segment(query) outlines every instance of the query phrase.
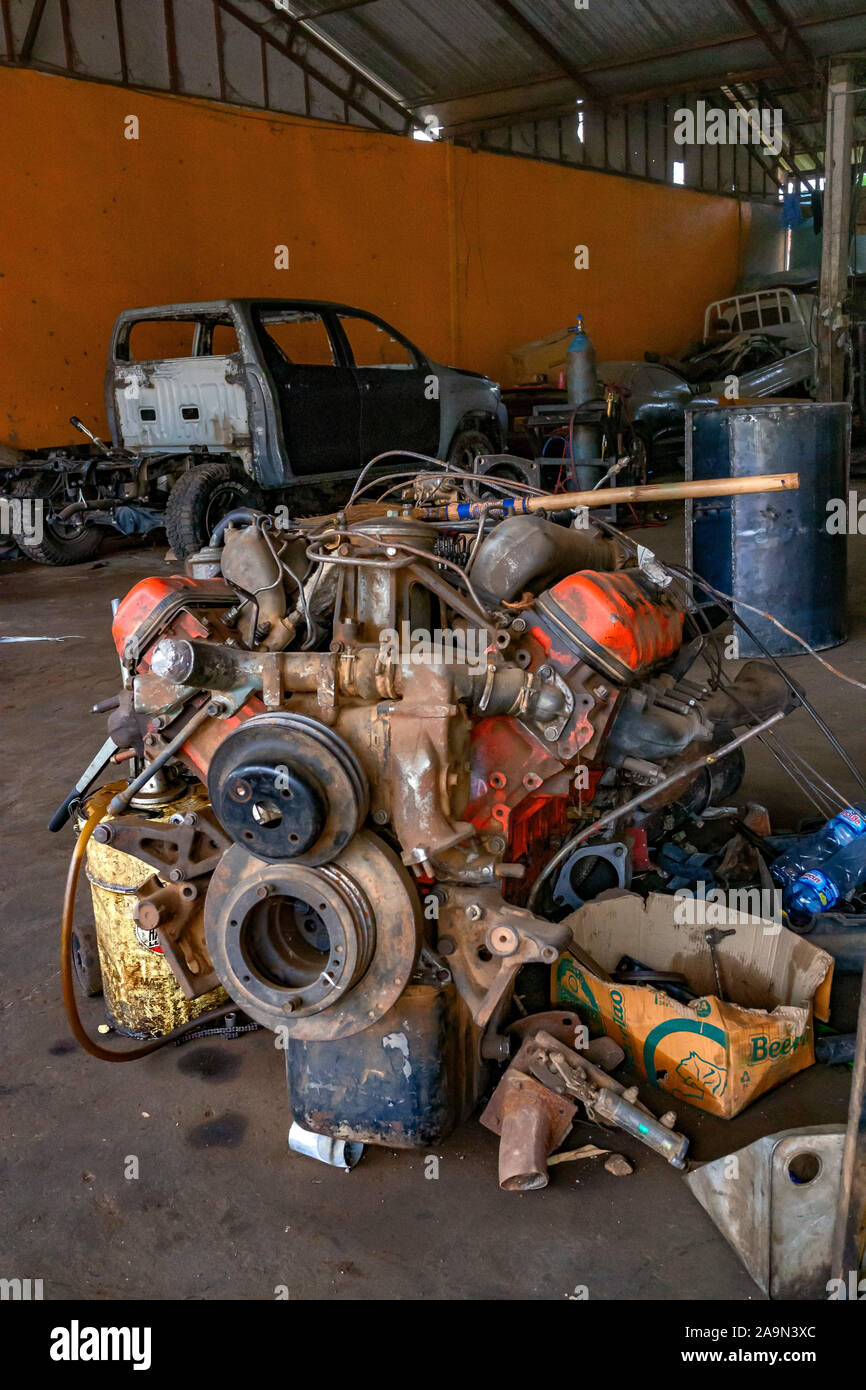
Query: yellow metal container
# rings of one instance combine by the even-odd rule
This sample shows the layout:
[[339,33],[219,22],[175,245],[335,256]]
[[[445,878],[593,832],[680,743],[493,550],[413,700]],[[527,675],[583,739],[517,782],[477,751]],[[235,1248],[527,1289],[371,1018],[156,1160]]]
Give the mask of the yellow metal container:
[[[221,986],[191,1001],[185,998],[166,958],[139,941],[133,916],[136,890],[157,871],[142,860],[90,839],[86,854],[86,874],[91,886],[95,928],[102,974],[104,998],[108,1019],[120,1034],[137,1038],[157,1038],[229,1000]],[[157,822],[167,822],[172,814],[199,811],[207,802],[201,792],[193,792],[161,808],[142,813]]]

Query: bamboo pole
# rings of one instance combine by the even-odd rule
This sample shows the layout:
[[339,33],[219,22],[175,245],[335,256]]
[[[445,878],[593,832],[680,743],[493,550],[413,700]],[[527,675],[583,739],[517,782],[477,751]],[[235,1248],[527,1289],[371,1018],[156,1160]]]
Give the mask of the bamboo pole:
[[483,502],[454,503],[441,506],[414,507],[410,513],[413,518],[428,521],[452,521],[477,519],[491,511],[504,510],[509,516],[585,508],[601,508],[616,503],[666,501],[690,498],[715,497],[795,490],[799,487],[799,474],[787,473],[642,485],[550,494],[539,496],[497,499]]

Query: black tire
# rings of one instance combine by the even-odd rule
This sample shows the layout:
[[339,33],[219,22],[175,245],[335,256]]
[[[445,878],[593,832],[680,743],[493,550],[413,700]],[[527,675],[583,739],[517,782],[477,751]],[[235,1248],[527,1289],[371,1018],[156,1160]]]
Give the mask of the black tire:
[[215,461],[195,466],[179,477],[169,494],[165,515],[165,524],[169,542],[177,560],[183,560],[206,545],[217,523],[230,511],[243,507],[261,510],[265,507],[262,490],[233,462]]
[[72,959],[75,978],[82,992],[89,997],[95,997],[104,992],[95,929],[92,925],[83,925],[73,928],[72,947]]
[[[105,528],[82,522],[62,523],[52,520],[46,506],[42,524],[42,539],[37,542],[22,532],[13,531],[13,537],[19,549],[28,558],[43,565],[64,566],[85,562],[96,554],[104,538]],[[12,496],[49,499],[56,479],[36,477],[32,480],[22,479],[15,483],[12,489]]]
[[451,467],[469,472],[473,472],[474,460],[478,455],[487,455],[498,452],[489,437],[477,429],[458,430],[451,443],[448,460]]

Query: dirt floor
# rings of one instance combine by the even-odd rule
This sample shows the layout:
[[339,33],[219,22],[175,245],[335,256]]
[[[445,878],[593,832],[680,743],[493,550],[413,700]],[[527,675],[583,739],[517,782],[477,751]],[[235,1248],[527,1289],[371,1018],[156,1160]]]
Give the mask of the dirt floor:
[[[60,998],[57,922],[72,833],[47,834],[46,820],[104,739],[104,723],[88,707],[118,689],[117,661],[110,640],[110,601],[149,573],[166,572],[163,548],[111,552],[99,563],[64,569],[6,564],[0,577],[0,636],[58,636],[65,640],[2,646],[3,824],[0,1015],[3,1117],[0,1153],[0,1276],[43,1279],[45,1298],[271,1299],[282,1285],[292,1298],[415,1299],[566,1299],[584,1285],[591,1299],[755,1299],[762,1296],[676,1172],[643,1147],[618,1136],[614,1147],[635,1159],[635,1176],[616,1179],[595,1160],[560,1166],[546,1191],[508,1195],[497,1188],[497,1140],[473,1119],[438,1150],[438,1178],[426,1176],[425,1155],[370,1148],[349,1175],[289,1153],[282,1054],[268,1031],[171,1047],[123,1068],[86,1057],[71,1038]],[[845,1118],[850,1071],[815,1065],[731,1121],[714,1120],[683,1104],[678,1114],[697,1161],[727,1153],[768,1132]],[[805,657],[788,663],[861,766],[866,764],[866,721],[862,694]],[[781,826],[811,812],[807,800],[760,748],[752,745],[745,795],[767,805]],[[866,681],[866,540],[851,540],[851,640],[828,658],[851,675]],[[786,735],[847,794],[856,790],[805,714],[799,712],[786,723]],[[682,528],[677,522],[641,537],[665,558],[682,558]],[[576,1143],[606,1143],[602,1130],[583,1123],[575,1130]],[[98,1000],[84,1011],[91,1033],[102,1019]],[[657,1114],[669,1108],[662,1093],[643,1090]],[[135,1156],[139,1178],[125,1177]]]

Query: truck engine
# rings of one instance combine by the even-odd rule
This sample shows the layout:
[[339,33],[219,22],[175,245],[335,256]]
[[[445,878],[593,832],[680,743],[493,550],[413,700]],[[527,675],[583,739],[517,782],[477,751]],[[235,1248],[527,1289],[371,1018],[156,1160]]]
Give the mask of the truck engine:
[[[143,579],[116,607],[112,632],[124,675],[120,694],[105,703],[115,763],[127,762],[130,778],[90,796],[81,815],[109,1021],[118,1033],[150,1040],[139,1055],[181,1030],[235,1010],[273,1033],[285,1054],[292,1119],[315,1135],[399,1147],[431,1146],[471,1112],[509,1051],[516,984],[527,966],[549,970],[571,938],[565,917],[587,897],[594,874],[604,886],[625,886],[659,824],[700,812],[737,789],[744,768],[740,752],[693,770],[695,759],[722,746],[735,730],[784,707],[789,692],[777,676],[749,662],[733,684],[694,674],[706,637],[683,581],[618,535],[516,514],[467,536],[396,509],[390,515],[283,520],[247,510],[230,514],[180,576]],[[574,834],[625,806],[643,791],[640,810],[626,811],[615,836],[570,847]],[[103,898],[121,883],[121,862],[138,866],[110,914]],[[164,1007],[153,1011],[143,997],[158,984]]]

